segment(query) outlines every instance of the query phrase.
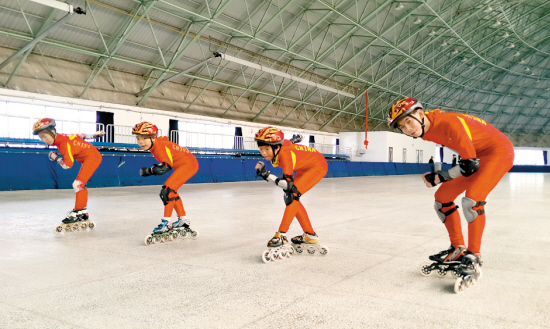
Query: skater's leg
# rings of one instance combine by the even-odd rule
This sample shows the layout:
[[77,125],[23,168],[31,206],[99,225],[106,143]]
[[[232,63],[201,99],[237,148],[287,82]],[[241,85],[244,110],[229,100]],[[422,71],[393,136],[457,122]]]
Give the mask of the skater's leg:
[[454,247],[457,247],[465,244],[462,232],[461,221],[460,215],[454,202],[457,196],[466,190],[466,177],[460,177],[453,180],[446,182],[439,187],[435,194],[435,209],[438,216],[445,226],[448,232],[451,243]]
[[182,167],[174,171],[174,172],[168,179],[164,185],[174,191],[169,193],[168,199],[173,199],[175,200],[169,201],[170,209],[166,209],[168,205],[165,206],[165,218],[168,211],[171,217],[173,209],[175,209],[178,217],[182,217],[187,216],[181,199],[177,191],[180,187],[188,181],[191,177],[195,175],[198,170],[198,166],[192,168]]
[[102,162],[102,156],[96,156],[98,157],[93,157],[84,161],[78,174],[75,181],[73,183],[73,187],[76,193],[75,207],[73,208],[78,211],[87,207],[88,195],[88,191],[86,185],[88,181],[92,176]]
[[[296,216],[304,232],[308,233],[312,235],[315,234],[306,210],[302,203],[298,200],[295,200],[292,204],[285,209],[285,213],[283,217],[283,221],[280,228],[286,228],[286,230],[281,232],[286,232],[294,217]],[[325,176],[328,169],[323,166],[318,168],[314,168],[306,172],[297,174],[294,179],[294,184],[302,196],[307,192],[321,180]]]
[[468,250],[473,253],[479,255],[481,247],[481,243],[484,229],[486,222],[486,217],[484,208],[488,194],[493,190],[505,174],[509,171],[513,164],[513,157],[503,158],[481,157],[480,169],[472,176],[472,181],[469,187],[466,191],[466,196],[462,201],[463,208],[468,224]]

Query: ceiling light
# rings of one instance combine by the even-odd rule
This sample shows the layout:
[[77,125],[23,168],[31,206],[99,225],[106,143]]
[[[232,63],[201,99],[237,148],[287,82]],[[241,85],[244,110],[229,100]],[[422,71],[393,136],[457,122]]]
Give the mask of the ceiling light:
[[355,95],[344,91],[335,89],[331,87],[324,85],[289,74],[278,70],[272,69],[268,67],[254,63],[238,58],[222,53],[221,55],[222,59],[238,64],[243,65],[269,73],[275,75],[283,77],[301,83],[339,94],[345,96],[352,98],[355,98]]
[[510,44],[506,47],[509,48],[511,48],[509,49],[515,48],[515,44],[513,43]]
[[519,56],[520,54],[520,52],[519,51],[515,51],[517,52],[513,55],[515,56]]
[[416,18],[416,19],[413,23],[417,25],[421,23],[423,21],[419,18]]
[[463,57],[462,60],[463,62],[467,62],[468,60],[468,58],[467,57]]
[[525,69],[526,72],[530,71],[530,69],[531,68],[527,67]]
[[544,90],[550,91],[550,87],[548,87]]
[[435,36],[436,35],[436,31],[434,30],[433,30],[429,32],[430,37],[431,36]]
[[71,13],[73,13],[73,6],[66,3],[60,1],[50,0],[31,0],[31,1],[45,5],[54,8]]
[[458,52],[457,48],[456,50],[455,48],[452,52],[452,54],[457,54]]
[[399,3],[398,4],[395,9],[395,10],[399,11],[403,9],[404,8],[403,4]]
[[448,45],[446,41],[442,41],[444,42],[439,46],[444,47]]
[[508,38],[510,36],[508,32],[503,32],[505,33],[501,36],[504,38]]
[[501,21],[497,19],[495,22],[495,23],[492,24],[492,27],[497,27],[501,25],[503,23],[499,22]]
[[540,79],[537,79],[536,82],[539,83],[540,81]]
[[524,64],[525,62],[524,58],[523,60],[522,58],[519,62],[519,64]]
[[490,13],[489,12],[493,11],[493,9],[490,5],[489,3],[486,8],[487,9],[482,10],[486,13]]

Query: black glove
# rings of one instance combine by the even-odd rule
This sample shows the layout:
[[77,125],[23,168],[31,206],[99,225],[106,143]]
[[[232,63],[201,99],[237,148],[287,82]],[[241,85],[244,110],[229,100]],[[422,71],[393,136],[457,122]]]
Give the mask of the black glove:
[[265,165],[262,161],[260,161],[257,163],[262,165],[261,166],[259,169],[256,169],[256,177],[260,176],[261,177],[266,181],[270,174],[270,171],[267,171]]
[[151,168],[146,167],[142,167],[140,170],[140,175],[145,177],[148,176],[149,176],[153,174]]
[[434,188],[437,184],[435,182],[435,177],[438,176],[440,181],[440,183],[446,182],[445,178],[436,172],[431,172],[425,176],[425,178]]

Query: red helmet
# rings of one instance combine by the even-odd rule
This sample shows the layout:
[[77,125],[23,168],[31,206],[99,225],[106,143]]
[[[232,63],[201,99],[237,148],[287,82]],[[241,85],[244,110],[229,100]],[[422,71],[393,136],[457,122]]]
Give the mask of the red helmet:
[[260,143],[264,143],[268,145],[282,145],[284,141],[284,134],[280,129],[273,127],[269,126],[259,130],[255,135],[255,140]]
[[404,117],[411,114],[414,111],[423,108],[422,104],[415,99],[411,98],[406,98],[400,100],[393,105],[388,114],[388,125],[395,129],[399,120]]
[[149,122],[142,122],[137,124],[136,124],[132,130],[132,133],[136,135],[151,136],[156,136],[158,132],[158,127]]
[[38,135],[39,132],[46,130],[55,130],[55,120],[51,118],[42,118],[44,119],[39,119],[33,126],[33,135]]

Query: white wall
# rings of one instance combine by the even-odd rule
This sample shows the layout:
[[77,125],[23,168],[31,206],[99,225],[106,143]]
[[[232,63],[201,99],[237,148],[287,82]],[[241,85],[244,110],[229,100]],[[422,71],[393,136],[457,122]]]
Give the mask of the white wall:
[[350,132],[340,133],[340,144],[352,147],[352,161],[385,162],[389,162],[389,147],[393,147],[393,162],[403,162],[403,149],[406,149],[407,157],[405,162],[410,163],[416,163],[416,150],[422,150],[423,155],[422,162],[427,163],[431,156],[435,155],[435,144],[419,139],[414,139],[405,135],[391,132],[380,131],[368,132],[367,137],[369,143],[367,148],[365,154],[361,155],[357,152],[364,149],[364,132]]

